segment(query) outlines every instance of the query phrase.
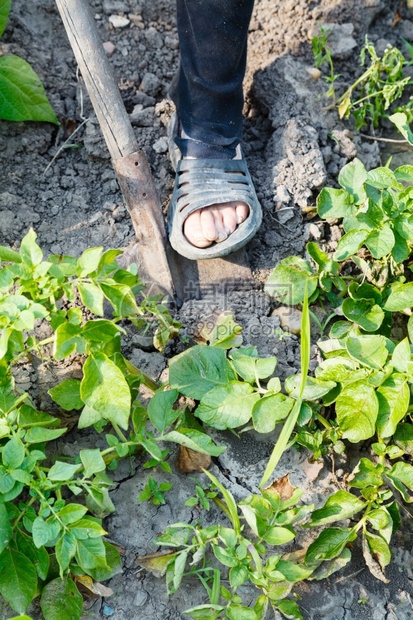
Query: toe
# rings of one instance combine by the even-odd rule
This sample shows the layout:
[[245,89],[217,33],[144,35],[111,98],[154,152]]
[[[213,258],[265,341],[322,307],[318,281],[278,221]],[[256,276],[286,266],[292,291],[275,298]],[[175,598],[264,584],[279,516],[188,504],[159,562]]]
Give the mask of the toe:
[[219,242],[223,241],[229,236],[225,229],[222,214],[221,208],[213,208],[212,211],[214,218],[217,235],[216,241]]
[[188,216],[184,223],[184,234],[187,240],[193,245],[200,248],[204,248],[210,246],[212,241],[205,237],[202,227],[201,222],[201,215],[199,211],[195,211],[195,212]]
[[216,227],[214,213],[211,208],[203,208],[200,213],[200,218],[202,233],[205,238],[211,242],[218,240],[218,232]]
[[244,203],[239,203],[236,208],[236,212],[237,224],[241,223],[247,218],[249,211],[248,205]]
[[220,207],[220,211],[222,218],[225,231],[228,235],[232,234],[235,230],[237,225],[236,203],[228,203]]

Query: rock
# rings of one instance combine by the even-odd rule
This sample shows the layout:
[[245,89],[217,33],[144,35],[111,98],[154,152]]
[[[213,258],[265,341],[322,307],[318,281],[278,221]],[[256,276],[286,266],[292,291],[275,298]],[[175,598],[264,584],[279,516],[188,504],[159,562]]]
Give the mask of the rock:
[[143,22],[142,16],[140,14],[130,13],[129,12],[128,17],[133,24],[140,26]]
[[107,57],[110,58],[113,54],[116,48],[116,47],[112,42],[108,41],[103,43],[103,46],[105,50]]
[[134,601],[134,605],[137,607],[142,607],[144,606],[146,602],[148,597],[148,593],[142,589],[141,589],[137,591]]
[[278,185],[276,188],[274,195],[274,201],[278,203],[279,202],[283,203],[284,204],[289,204],[291,197],[287,189],[284,185]]
[[162,87],[162,84],[158,77],[154,73],[147,72],[143,77],[142,81],[140,85],[139,90],[145,93],[150,96],[154,96],[157,95]]
[[127,18],[123,16],[117,15],[112,15],[109,17],[109,21],[114,27],[115,28],[124,28],[130,24],[130,20]]
[[107,14],[122,13],[128,13],[129,8],[127,3],[120,0],[103,0],[103,9]]
[[311,238],[311,237],[316,240],[320,240],[322,237],[322,230],[317,225],[313,223],[310,223],[306,225],[306,226],[308,233],[308,237]]
[[318,68],[314,67],[310,67],[306,69],[307,73],[315,80],[318,80],[321,76],[321,72]]
[[349,160],[354,159],[357,155],[357,149],[353,141],[353,135],[351,131],[346,129],[341,131],[337,130],[332,130],[331,134],[334,140],[338,141],[337,148],[339,154],[345,156]]
[[143,109],[141,104],[138,104],[130,115],[130,118],[132,125],[144,127],[148,127],[153,126],[154,122],[155,114],[155,107],[150,107]]
[[163,136],[163,137],[159,138],[153,145],[153,149],[157,154],[166,153],[168,150],[168,142],[167,138]]
[[277,308],[272,312],[271,316],[279,316],[280,322],[282,329],[291,333],[292,334],[300,334],[301,330],[301,324],[302,312],[294,308],[285,306],[280,306],[282,307]]

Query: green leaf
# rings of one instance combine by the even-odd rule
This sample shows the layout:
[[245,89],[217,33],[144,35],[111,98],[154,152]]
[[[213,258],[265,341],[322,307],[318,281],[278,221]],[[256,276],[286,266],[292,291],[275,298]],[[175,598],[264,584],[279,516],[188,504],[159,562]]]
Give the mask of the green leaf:
[[64,525],[68,525],[74,523],[82,518],[86,514],[87,510],[85,506],[79,504],[69,503],[60,510],[58,514],[60,518]]
[[11,469],[17,469],[22,464],[25,455],[24,446],[22,442],[19,437],[16,435],[7,442],[3,448],[2,453],[2,458],[4,466]]
[[404,373],[410,374],[412,371],[411,356],[411,352],[409,342],[407,338],[405,338],[396,346],[393,352],[392,357],[391,363],[395,370],[399,372]]
[[[43,253],[40,247],[37,245],[36,240],[37,236],[34,230],[31,227],[29,231],[25,236],[22,241],[20,247],[20,254],[23,261],[26,265],[31,266],[35,266],[41,263],[43,257]],[[0,61],[0,92],[2,92],[1,85],[1,61],[11,57],[3,57]],[[1,103],[0,105],[0,119],[1,117]]]
[[88,308],[95,314],[99,316],[104,316],[103,307],[103,302],[104,296],[100,288],[95,285],[91,283],[85,282],[79,282],[78,287],[81,299],[83,304]]
[[367,300],[354,300],[350,298],[346,298],[343,302],[342,307],[343,314],[351,321],[359,325],[363,329],[367,331],[374,331],[378,330],[382,323],[384,318],[384,313],[380,306],[376,304],[372,305],[371,301]]
[[48,393],[57,404],[67,411],[75,410],[79,410],[83,408],[84,404],[80,396],[80,381],[75,379],[67,379],[48,391]]
[[241,345],[243,340],[242,333],[242,327],[235,322],[232,315],[225,313],[221,313],[217,318],[216,323],[211,331],[204,328],[201,333],[209,342],[211,346],[215,346],[227,350]]
[[372,555],[379,563],[382,569],[383,570],[390,563],[391,559],[391,553],[388,545],[386,541],[379,535],[373,534],[367,531],[365,533],[366,539]]
[[56,558],[58,562],[60,569],[60,575],[62,578],[76,552],[76,540],[74,536],[69,531],[61,537],[57,543],[55,548]]
[[33,427],[28,430],[25,437],[26,444],[31,444],[51,441],[61,436],[67,432],[67,428],[55,429],[51,429],[39,427]]
[[379,189],[387,189],[390,187],[397,189],[402,189],[402,187],[397,181],[395,177],[394,173],[391,169],[384,167],[379,167],[368,172],[367,179],[368,184]]
[[300,611],[298,604],[294,601],[288,600],[286,599],[279,602],[277,606],[278,609],[283,615],[288,620],[303,620],[303,617]]
[[249,576],[249,572],[247,567],[243,565],[239,565],[232,568],[229,573],[230,584],[233,589],[241,585],[247,581]]
[[327,188],[323,188],[317,198],[317,210],[320,217],[324,219],[329,219],[342,218],[354,214],[355,210],[353,204],[355,199],[348,192],[342,189]]
[[0,503],[0,554],[7,547],[12,537],[12,530],[9,519],[8,513],[4,503]]
[[76,272],[79,277],[85,277],[96,270],[98,267],[102,253],[103,247],[97,247],[95,248],[91,248],[84,251],[77,261],[77,267]]
[[[77,539],[76,543],[77,547],[77,551],[76,558],[80,566],[87,571],[90,569],[101,567],[106,567],[105,554],[105,549],[101,538],[96,537],[96,538]],[[74,530],[72,530],[73,534]]]
[[147,410],[150,420],[154,427],[162,433],[164,432],[166,428],[172,424],[180,414],[180,410],[173,410],[172,406],[177,399],[179,394],[176,389],[173,389],[155,393],[149,402]]
[[99,449],[87,449],[85,450],[81,450],[79,455],[82,463],[84,466],[84,475],[88,477],[94,474],[105,470],[106,466]]
[[221,613],[225,610],[224,606],[212,604],[204,604],[186,610],[182,613],[189,615],[196,620],[216,620]]
[[280,545],[289,542],[295,538],[295,533],[289,529],[282,527],[275,526],[267,528],[267,529],[262,539],[269,544],[274,545]]
[[353,480],[351,481],[349,486],[363,489],[369,486],[379,487],[383,484],[382,472],[383,468],[379,465],[375,465],[368,459],[362,458],[359,463]]
[[260,433],[268,433],[273,431],[277,422],[285,418],[291,410],[294,404],[294,400],[282,394],[271,394],[266,395],[256,402],[253,408],[252,413],[253,424],[256,431]]
[[199,400],[208,392],[217,386],[222,386],[229,382],[237,379],[236,373],[232,368],[226,357],[225,351],[215,347],[208,347],[201,345],[196,345],[190,349],[176,356],[170,361],[169,368],[169,379],[171,387],[177,389],[186,396]]
[[281,303],[285,303],[289,305],[294,305],[303,302],[306,284],[309,298],[314,293],[317,287],[318,277],[313,273],[309,264],[300,258],[300,262],[290,264],[286,264],[284,259],[282,264],[276,267],[268,279],[264,287],[264,291],[269,295]]
[[48,583],[43,589],[40,601],[40,605],[43,613],[47,620],[79,620],[82,614],[83,604],[83,599],[75,584],[71,579],[67,577],[63,579],[58,578]]
[[340,555],[332,560],[321,563],[309,578],[311,580],[319,580],[327,578],[336,572],[340,570],[350,562],[351,558],[351,554],[350,550],[345,546]]
[[[347,192],[353,196],[355,202],[358,203],[363,202],[366,196],[363,186],[367,179],[367,172],[362,162],[357,157],[341,169],[338,179],[340,186],[344,188]],[[348,215],[346,212],[343,216],[329,216],[332,217],[344,217]]]
[[410,309],[413,305],[413,281],[406,284],[402,284],[398,283],[391,287],[391,292],[384,305],[383,308],[385,311],[396,312],[401,311],[405,309]]
[[28,427],[59,426],[61,422],[59,419],[48,414],[46,412],[38,411],[30,406],[24,405],[20,408],[19,419],[19,425],[21,428]]
[[307,578],[311,575],[313,571],[313,567],[308,567],[288,561],[280,559],[277,563],[276,570],[282,573],[287,581],[294,583],[302,580]]
[[413,134],[410,129],[408,122],[406,113],[399,112],[389,116],[389,120],[395,124],[397,128],[406,140],[413,144]]
[[[304,400],[314,401],[329,393],[337,385],[335,381],[324,381],[320,379],[311,377],[307,377],[302,391],[301,398]],[[285,382],[285,390],[295,399],[299,398],[301,387],[301,374],[297,375],[288,376]]]
[[385,223],[379,228],[371,232],[364,243],[370,251],[374,258],[378,259],[383,257],[390,253],[395,243],[395,238],[389,223]]
[[106,541],[103,541],[105,546],[107,567],[105,568],[100,567],[93,569],[89,569],[89,573],[95,581],[104,581],[118,574],[122,573],[122,563],[120,554],[117,548]]
[[85,406],[82,412],[78,421],[78,428],[80,429],[88,427],[101,421],[102,417],[99,412],[98,412],[91,407]]
[[251,417],[253,407],[260,397],[249,384],[233,381],[224,386],[216,387],[204,395],[199,406],[194,412],[196,416],[209,425],[220,430],[228,428],[236,428],[248,422]]
[[29,559],[21,553],[13,549],[7,548],[0,555],[0,593],[13,609],[22,615],[29,606],[36,593],[37,587],[37,576],[36,571]]
[[2,35],[6,27],[7,22],[11,6],[11,0],[0,0],[0,36]]
[[94,319],[96,320],[87,321],[83,327],[82,332],[83,337],[90,342],[95,342],[99,343],[112,341],[115,338],[120,336],[120,327],[108,320],[100,319]]
[[393,439],[396,445],[402,449],[411,456],[413,455],[413,425],[409,423],[402,423],[397,426]]
[[175,430],[162,436],[162,441],[170,441],[204,454],[208,454],[212,456],[218,456],[227,449],[223,446],[216,446],[209,436],[206,434],[193,429],[187,429],[180,427],[178,431]]
[[231,620],[257,620],[257,616],[254,610],[248,607],[243,606],[230,603],[228,606],[226,611],[227,613],[227,617]]
[[101,283],[100,286],[105,296],[111,303],[115,311],[116,315],[121,316],[135,315],[138,313],[138,309],[135,298],[129,286],[121,284],[113,284]]
[[47,544],[49,540],[53,537],[53,528],[40,517],[36,517],[32,524],[32,530],[33,540],[36,547],[40,548]]
[[392,468],[390,472],[391,477],[395,478],[403,483],[409,490],[413,491],[413,466],[407,463],[400,461],[399,460]]
[[379,369],[383,367],[388,357],[388,352],[386,346],[386,339],[384,336],[376,335],[361,335],[363,336],[349,337],[346,341],[346,347],[348,352],[353,359],[357,360],[366,366],[375,369]]
[[255,383],[259,379],[264,379],[273,374],[277,363],[277,358],[273,357],[267,358],[258,358],[255,346],[246,348],[236,349],[229,353],[236,371],[244,380],[250,383]]
[[361,381],[349,385],[344,388],[338,397],[336,403],[336,411],[338,423],[340,428],[343,433],[343,438],[349,439],[350,442],[355,443],[373,436],[378,413],[378,400],[374,388],[368,384]]
[[369,231],[363,229],[361,230],[351,230],[344,235],[339,241],[335,252],[333,256],[334,260],[338,261],[342,261],[356,253],[361,247],[369,235]]
[[122,372],[107,356],[100,352],[96,352],[87,359],[83,368],[84,376],[80,388],[82,401],[87,405],[99,413],[103,418],[115,423],[125,430],[127,430],[131,406],[131,393],[127,382]]
[[379,436],[383,438],[391,437],[395,433],[397,425],[404,417],[408,409],[410,398],[410,390],[404,376],[394,373],[382,385],[378,387],[376,394],[378,399],[379,408],[377,422],[377,428]]
[[48,101],[43,87],[40,80],[29,64],[23,59],[13,55],[0,57],[0,91],[2,94],[2,99],[0,103],[0,118],[4,120],[15,121],[45,121],[57,124],[59,123]]
[[77,471],[80,469],[80,465],[77,465],[59,461],[56,461],[48,472],[48,476],[49,480],[54,481],[66,481],[72,479]]
[[341,554],[343,549],[347,543],[355,539],[357,535],[349,528],[327,528],[321,532],[317,539],[308,547],[305,558],[308,564],[314,563],[321,560],[323,561],[332,559]]
[[79,353],[83,353],[84,350],[83,341],[81,337],[81,330],[80,326],[65,322],[58,326],[55,333],[54,356],[58,361],[72,354],[77,349]]
[[366,503],[350,493],[343,490],[340,490],[328,498],[323,508],[316,510],[311,514],[311,518],[303,527],[316,527],[349,518],[362,510],[366,505]]

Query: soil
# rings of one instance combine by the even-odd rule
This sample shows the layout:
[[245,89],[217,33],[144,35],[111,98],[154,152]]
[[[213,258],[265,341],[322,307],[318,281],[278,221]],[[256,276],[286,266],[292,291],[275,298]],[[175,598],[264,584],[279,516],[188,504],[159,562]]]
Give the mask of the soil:
[[[264,214],[264,225],[247,249],[257,288],[227,295],[215,294],[208,301],[210,309],[232,309],[244,329],[244,344],[257,344],[260,354],[278,356],[277,374],[283,378],[299,369],[299,339],[280,330],[280,318],[271,315],[276,305],[261,290],[261,284],[281,259],[292,254],[304,256],[306,242],[315,239],[326,252],[334,250],[341,235],[341,227],[309,218],[308,213],[321,186],[337,184],[338,170],[357,155],[369,169],[387,161],[390,151],[398,165],[409,161],[409,150],[390,148],[355,131],[351,122],[341,122],[335,110],[326,109],[326,82],[314,80],[306,70],[313,66],[311,42],[319,20],[334,25],[336,72],[342,74],[336,86],[341,93],[360,71],[358,54],[367,33],[380,51],[390,42],[403,49],[402,37],[413,40],[413,14],[398,0],[257,0],[250,29],[245,111],[244,148]],[[0,44],[0,53],[14,53],[28,60],[40,76],[62,125],[58,128],[48,124],[0,122],[0,243],[16,247],[30,226],[34,227],[45,253],[77,255],[90,246],[126,247],[134,235],[108,154],[53,0],[14,0],[10,20]],[[145,149],[163,205],[167,205],[173,186],[173,172],[167,157],[166,126],[174,107],[165,94],[179,62],[174,0],[90,0],[103,41],[116,46],[111,59],[139,144]],[[112,474],[116,483],[111,496],[118,510],[104,521],[109,537],[124,547],[124,572],[107,583],[115,593],[111,598],[86,601],[85,610],[89,618],[120,620],[172,620],[182,618],[184,609],[207,601],[202,585],[186,579],[180,590],[168,599],[163,581],[155,579],[136,564],[136,556],[156,551],[151,540],[170,523],[196,519],[197,515],[183,503],[194,493],[194,482],[173,467],[175,452],[171,456],[173,489],[167,494],[167,505],[158,507],[136,501],[149,475],[138,460],[123,463]],[[413,569],[410,514],[403,513],[403,526],[393,539],[393,560],[386,573],[391,582],[386,585],[374,579],[364,565],[359,547],[355,545],[352,564],[323,582],[306,582],[296,587],[305,620],[405,620],[413,618],[411,592]],[[259,437],[252,433],[236,436],[213,432],[215,439],[229,447],[213,464],[211,470],[239,498],[255,490],[274,441],[272,436]],[[353,454],[336,462],[334,476],[327,461],[322,468],[308,464],[306,452],[288,451],[277,468],[279,476],[291,471],[291,483],[304,489],[304,500],[319,505],[338,487],[361,455]],[[40,363],[37,368],[19,367],[18,384],[33,391],[41,408],[47,406],[47,387],[81,370],[79,363],[54,368]],[[124,345],[135,363],[155,378],[165,377],[167,358],[185,347],[182,340],[167,349],[166,356],[139,348],[137,336],[128,333]],[[100,445],[101,439],[91,432],[73,430],[55,448],[61,454],[74,455],[82,448]],[[205,316],[205,305],[188,301],[177,313],[189,337],[200,316]],[[127,27],[115,28],[109,19],[112,15],[133,16]],[[257,595],[253,587],[246,585],[241,588],[247,606]],[[27,612],[36,620],[43,618],[36,601]],[[16,614],[0,603],[0,616],[8,619]],[[89,119],[63,149],[64,141],[85,119]],[[295,548],[305,544],[311,534],[300,534]],[[385,123],[378,133],[392,137],[391,128]],[[206,519],[222,518],[213,512]],[[396,10],[402,18],[395,24]],[[314,347],[312,363],[317,363]],[[153,477],[164,480],[165,474]]]

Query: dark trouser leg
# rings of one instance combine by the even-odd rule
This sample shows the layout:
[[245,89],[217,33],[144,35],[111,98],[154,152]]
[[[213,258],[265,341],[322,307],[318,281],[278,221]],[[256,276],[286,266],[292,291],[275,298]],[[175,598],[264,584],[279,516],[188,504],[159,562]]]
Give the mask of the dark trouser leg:
[[177,0],[178,31],[181,54],[181,59],[179,72],[171,87],[170,95],[177,107],[183,129],[191,138],[221,147],[231,156],[235,156],[235,147],[241,141],[243,97],[242,84],[245,72],[248,28],[253,7],[254,0]]

